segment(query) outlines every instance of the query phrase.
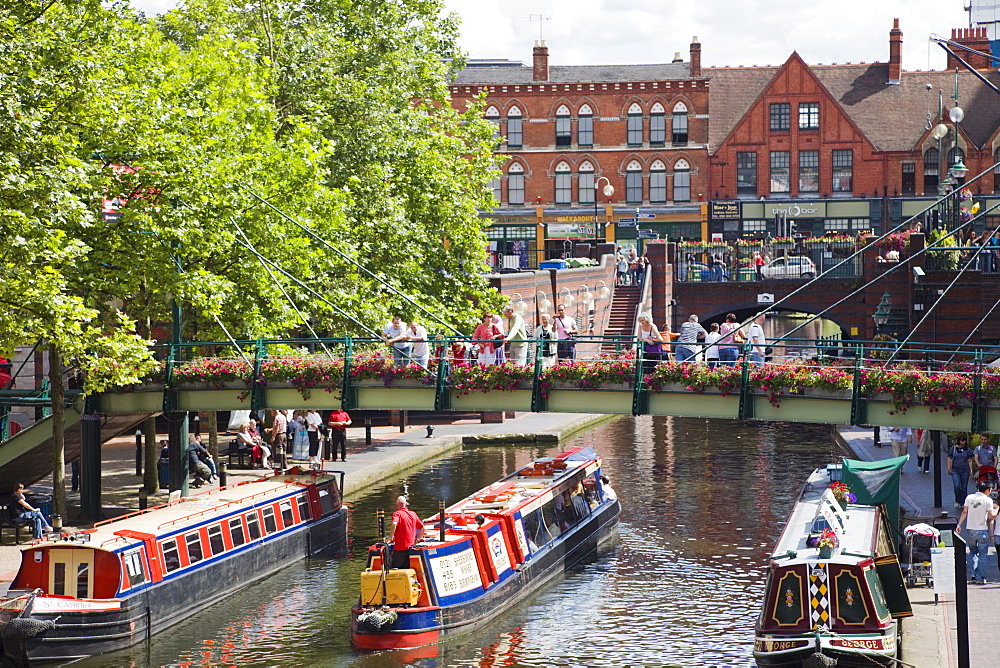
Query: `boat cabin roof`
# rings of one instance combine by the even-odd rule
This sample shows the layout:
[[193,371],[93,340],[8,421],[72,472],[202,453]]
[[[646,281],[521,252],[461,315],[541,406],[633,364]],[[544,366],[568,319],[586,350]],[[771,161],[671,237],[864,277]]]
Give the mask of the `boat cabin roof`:
[[877,506],[852,504],[846,509],[839,504],[828,487],[838,479],[838,467],[816,469],[806,481],[794,506],[783,531],[772,554],[772,559],[780,559],[782,565],[810,561],[819,561],[819,548],[808,545],[810,538],[818,536],[826,528],[831,528],[838,535],[839,545],[832,557],[822,561],[853,564],[873,557],[881,513]]
[[22,547],[22,551],[48,547],[68,547],[83,544],[92,549],[115,551],[141,542],[151,537],[161,538],[213,519],[226,516],[290,494],[311,484],[319,485],[337,479],[333,473],[303,471],[263,477],[212,489],[157,506],[96,523],[93,528],[70,534],[48,534],[53,538],[44,538]]

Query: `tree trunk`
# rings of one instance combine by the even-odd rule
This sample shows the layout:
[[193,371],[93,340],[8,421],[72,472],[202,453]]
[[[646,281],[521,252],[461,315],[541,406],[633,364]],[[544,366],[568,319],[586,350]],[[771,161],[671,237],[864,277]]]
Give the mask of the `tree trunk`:
[[49,368],[50,394],[52,405],[52,466],[53,498],[52,513],[67,518],[67,513],[65,483],[65,407],[64,403],[65,393],[62,375],[63,367],[60,352],[55,344],[50,344],[49,349],[50,370]]
[[144,486],[148,494],[155,494],[159,491],[158,468],[159,453],[156,437],[156,420],[155,416],[150,416],[145,419],[142,424],[142,429],[144,436],[144,457],[145,461],[144,476]]
[[208,449],[217,465],[219,461],[218,450],[218,436],[217,415],[217,411],[208,411],[207,427],[208,433]]

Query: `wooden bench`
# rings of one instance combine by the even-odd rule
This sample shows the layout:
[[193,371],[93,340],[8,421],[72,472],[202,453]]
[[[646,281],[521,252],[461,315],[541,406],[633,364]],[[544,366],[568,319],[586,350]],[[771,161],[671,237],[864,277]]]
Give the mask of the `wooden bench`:
[[248,458],[252,457],[250,449],[240,449],[238,443],[238,439],[235,438],[230,441],[226,454],[228,457],[228,466],[233,467],[234,465],[234,457],[238,462],[238,468],[247,468],[244,462],[244,457]]
[[20,534],[21,528],[27,528],[30,532],[31,530],[27,522],[19,521],[16,514],[7,506],[13,501],[9,496],[6,501],[3,502],[2,509],[0,509],[0,544],[3,544],[3,529],[8,528],[14,529],[15,537],[15,545],[21,542]]

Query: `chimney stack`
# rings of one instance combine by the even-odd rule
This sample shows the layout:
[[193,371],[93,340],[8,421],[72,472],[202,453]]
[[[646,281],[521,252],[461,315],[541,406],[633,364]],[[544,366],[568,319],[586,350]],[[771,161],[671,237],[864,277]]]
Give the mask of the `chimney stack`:
[[681,56],[681,52],[675,52],[674,59],[673,57],[672,63],[679,63],[683,62]]
[[690,77],[701,77],[701,46],[697,36],[693,36],[690,48]]
[[549,65],[548,60],[549,54],[548,49],[544,40],[536,40],[533,50],[533,81],[548,81],[549,77]]
[[899,27],[899,19],[895,18],[893,27],[890,32],[889,51],[889,63],[888,74],[889,84],[900,84],[902,39],[903,34]]

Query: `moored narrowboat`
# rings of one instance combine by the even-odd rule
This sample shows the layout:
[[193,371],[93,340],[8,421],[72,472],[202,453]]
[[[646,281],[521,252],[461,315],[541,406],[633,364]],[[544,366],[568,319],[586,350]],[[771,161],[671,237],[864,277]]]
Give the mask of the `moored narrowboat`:
[[361,649],[396,649],[423,646],[479,628],[589,554],[615,534],[621,504],[601,483],[601,460],[591,448],[574,448],[553,458],[542,458],[451,506],[433,517],[424,521],[422,535],[409,554],[409,568],[390,569],[386,542],[370,547],[366,572],[362,572],[360,601],[352,610],[352,642]]
[[[759,666],[800,666],[807,660],[819,661],[813,664],[847,666],[893,665],[898,652],[902,619],[912,614],[893,538],[894,531],[884,505],[849,502],[854,495],[840,479],[841,466],[832,466],[814,471],[802,489],[770,559],[764,601],[755,626],[754,658]],[[825,659],[814,658],[815,654],[825,655]]]
[[4,656],[16,665],[29,661],[67,661],[129,647],[219,601],[238,590],[312,554],[346,548],[347,509],[342,504],[343,473],[296,470],[231,485],[95,524],[93,528],[69,534],[52,534],[21,548],[21,566],[6,598],[0,599],[0,627]]

